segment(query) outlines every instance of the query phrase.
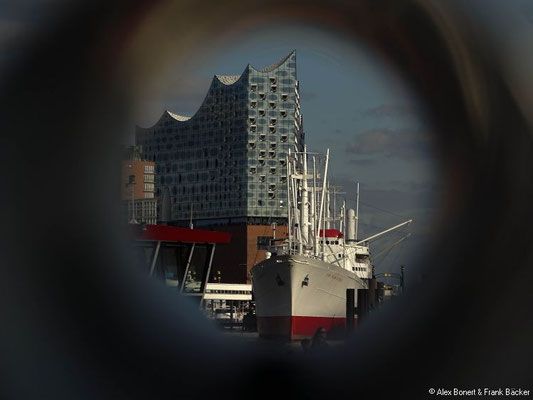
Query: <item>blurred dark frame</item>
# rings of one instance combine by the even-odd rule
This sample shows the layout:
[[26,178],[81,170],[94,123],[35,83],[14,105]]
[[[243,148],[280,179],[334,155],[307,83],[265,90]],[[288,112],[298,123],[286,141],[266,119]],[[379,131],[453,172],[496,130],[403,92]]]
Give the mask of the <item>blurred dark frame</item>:
[[[506,61],[485,32],[452,3],[408,0],[328,1],[270,1],[261,8],[254,2],[235,1],[229,2],[94,1],[71,7],[62,24],[46,27],[20,48],[13,64],[6,66],[0,85],[2,135],[1,158],[4,164],[2,243],[0,289],[1,318],[0,351],[2,398],[158,398],[169,395],[181,398],[228,397],[315,397],[369,394],[426,397],[429,388],[512,387],[530,389],[532,348],[531,267],[533,152],[531,130],[521,110],[533,109],[532,104],[519,104],[501,74]],[[112,198],[118,178],[119,137],[134,102],[127,88],[135,76],[124,76],[121,56],[131,31],[142,25],[157,7],[168,8],[174,38],[185,41],[214,36],[221,30],[240,30],[242,20],[268,21],[274,14],[311,23],[368,45],[387,61],[420,99],[435,137],[444,175],[439,237],[425,263],[432,267],[424,282],[367,322],[342,350],[319,358],[285,357],[224,339],[185,302],[180,302],[156,283],[130,273]]]

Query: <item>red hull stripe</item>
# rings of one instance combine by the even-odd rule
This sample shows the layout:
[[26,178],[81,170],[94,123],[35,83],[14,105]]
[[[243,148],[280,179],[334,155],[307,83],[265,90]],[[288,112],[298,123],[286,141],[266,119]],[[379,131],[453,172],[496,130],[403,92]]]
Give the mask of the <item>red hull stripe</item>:
[[312,337],[318,328],[322,327],[328,332],[328,336],[332,336],[343,335],[345,331],[346,319],[344,318],[318,317],[300,316],[285,316],[281,317],[257,317],[259,336],[268,337],[282,337],[290,339],[295,339],[299,338]]

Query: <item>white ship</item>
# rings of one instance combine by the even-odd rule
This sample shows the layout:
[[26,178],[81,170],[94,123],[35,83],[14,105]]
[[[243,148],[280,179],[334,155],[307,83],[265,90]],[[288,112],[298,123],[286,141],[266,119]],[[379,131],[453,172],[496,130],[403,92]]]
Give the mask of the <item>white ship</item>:
[[[259,335],[263,337],[280,337],[292,340],[311,337],[319,327],[326,328],[330,337],[337,333],[344,334],[346,320],[346,289],[368,288],[368,280],[373,277],[368,243],[391,231],[409,224],[409,220],[362,240],[358,240],[359,185],[357,185],[357,201],[356,210],[347,210],[344,201],[338,216],[335,207],[331,216],[331,192],[328,188],[327,175],[329,156],[329,148],[323,164],[322,176],[317,172],[315,155],[306,152],[289,154],[287,158],[287,187],[288,237],[273,242],[267,254],[267,259],[254,266],[251,271]],[[307,168],[312,160],[312,174]]]

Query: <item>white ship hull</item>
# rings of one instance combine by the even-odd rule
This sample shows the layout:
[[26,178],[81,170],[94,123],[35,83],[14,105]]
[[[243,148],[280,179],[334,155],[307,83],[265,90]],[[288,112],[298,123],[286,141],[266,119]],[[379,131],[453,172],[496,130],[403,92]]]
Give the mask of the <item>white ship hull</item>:
[[289,339],[300,339],[312,336],[319,327],[325,328],[329,333],[329,337],[333,337],[337,334],[341,335],[345,332],[346,316],[346,288],[356,289],[368,287],[366,281],[358,277],[355,273],[343,268],[339,265],[327,263],[319,259],[296,254],[275,256],[256,265],[251,269],[259,334],[263,337],[281,337]]

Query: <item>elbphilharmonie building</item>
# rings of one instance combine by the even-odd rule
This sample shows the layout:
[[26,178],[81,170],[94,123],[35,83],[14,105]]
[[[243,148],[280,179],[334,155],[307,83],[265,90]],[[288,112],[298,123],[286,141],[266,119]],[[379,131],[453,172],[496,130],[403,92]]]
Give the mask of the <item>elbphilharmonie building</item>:
[[208,223],[229,223],[268,224],[274,221],[283,221],[287,212],[284,206],[287,193],[286,158],[288,151],[299,151],[303,149],[304,135],[300,110],[299,92],[296,68],[296,52],[294,51],[278,62],[261,70],[247,65],[242,74],[229,76],[215,75],[203,102],[193,117],[185,117],[166,110],[157,123],[149,128],[136,128],[136,144],[142,146],[145,159],[156,162],[156,196],[162,199],[163,215],[166,207],[169,221],[188,221],[192,214],[195,221],[204,221]]

